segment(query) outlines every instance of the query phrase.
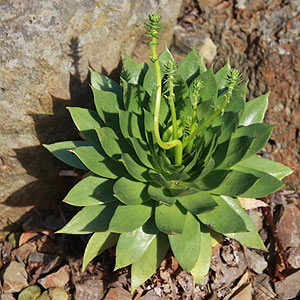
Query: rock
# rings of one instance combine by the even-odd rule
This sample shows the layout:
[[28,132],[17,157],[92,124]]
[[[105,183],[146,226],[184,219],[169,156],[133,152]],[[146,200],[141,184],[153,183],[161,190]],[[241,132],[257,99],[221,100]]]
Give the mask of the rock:
[[32,252],[28,258],[28,263],[31,269],[39,267],[42,267],[41,273],[39,274],[45,274],[49,272],[55,268],[58,264],[60,259],[60,257],[56,255],[44,254],[45,253],[34,252],[33,254]]
[[81,283],[75,284],[76,293],[75,294],[75,299],[83,299],[87,300],[102,299],[104,295],[104,291],[103,282],[102,280],[87,280],[80,284]]
[[262,212],[255,209],[252,209],[248,211],[248,214],[251,219],[253,222],[258,232],[262,229],[263,219],[263,217]]
[[213,281],[211,285],[212,290],[218,291],[217,296],[221,298],[225,296],[226,292],[226,288],[233,284],[235,280],[242,276],[246,268],[246,264],[244,255],[242,251],[237,249],[237,243],[231,240],[231,244],[222,246],[222,249],[217,249],[212,257],[211,265],[211,269],[215,272]]
[[140,298],[140,300],[159,300],[162,298],[158,296],[154,290],[149,290],[151,291],[148,291],[145,295]]
[[27,279],[28,279],[28,275],[24,267],[19,263],[15,261],[12,261],[8,266],[4,272],[3,277],[3,288],[4,292],[9,293],[13,293],[21,291],[21,290],[27,286],[28,286]]
[[1,260],[3,265],[5,265],[9,263],[11,259],[11,255],[12,247],[11,243],[7,242],[4,242],[4,246],[3,244],[1,251],[2,249],[1,257],[2,255]]
[[241,290],[234,296],[231,298],[229,299],[234,300],[250,300],[254,299],[252,297],[252,290],[253,292],[252,286],[253,285],[249,284],[246,286]]
[[21,292],[18,296],[18,300],[36,300],[41,293],[41,291],[40,287],[36,285],[31,285],[33,286],[29,286],[22,290]]
[[192,34],[184,29],[184,28],[178,25],[175,28],[174,37],[175,35],[174,44],[175,48],[182,53],[186,54],[189,52],[195,47],[200,57],[202,55],[204,59],[207,63],[211,63],[215,57],[217,52],[217,47],[213,42],[207,35],[197,34]]
[[67,292],[64,290],[60,288],[50,288],[41,294],[36,300],[69,300],[69,296]]
[[18,238],[18,233],[14,232],[11,232],[8,236],[8,241],[12,246],[12,248],[16,248],[18,244],[17,242]]
[[279,238],[284,249],[286,249],[289,247],[300,247],[300,210],[294,205],[288,205],[284,207],[284,209],[283,213],[277,225],[278,235]]
[[279,299],[283,300],[288,299],[292,299],[300,295],[300,279],[299,281],[300,275],[300,270],[297,271],[291,275],[286,277],[283,281],[279,281],[275,283],[275,289],[277,293]]
[[8,231],[0,231],[0,242],[2,242],[6,241],[6,237],[11,233]]
[[131,300],[132,298],[129,292],[124,289],[121,287],[117,287],[115,288],[111,288],[106,295],[104,299],[105,300]]
[[289,264],[290,264],[292,268],[296,269],[300,268],[300,247],[296,247],[298,248],[289,248],[287,252],[287,260]]
[[273,285],[271,278],[268,275],[264,274],[259,274],[261,275],[256,275],[254,278],[253,286],[255,294],[255,300],[271,300],[276,299],[276,295],[274,292],[272,287]]
[[12,253],[12,257],[18,257],[25,262],[30,254],[36,251],[36,247],[35,243],[27,243],[18,248],[13,250]]
[[42,285],[45,289],[53,287],[62,288],[68,283],[70,278],[69,271],[69,267],[70,266],[66,265],[62,267],[58,270],[58,271],[49,275],[43,278],[38,280],[38,283]]
[[[0,42],[1,48],[0,83],[0,130],[0,166],[1,170],[0,181],[0,209],[1,213],[0,230],[8,224],[16,221],[34,206],[44,209],[50,208],[53,204],[53,199],[58,199],[69,189],[72,182],[58,176],[59,170],[66,167],[39,145],[43,143],[51,143],[63,140],[80,139],[75,132],[73,123],[65,106],[85,106],[91,103],[91,91],[89,87],[88,70],[89,65],[96,70],[110,73],[118,67],[121,54],[132,53],[138,44],[142,44],[146,30],[144,23],[150,13],[157,11],[161,13],[164,26],[163,34],[171,41],[173,28],[180,11],[182,0],[142,1],[120,0],[94,0],[76,1],[71,5],[64,1],[55,1],[49,0],[29,2],[8,0],[1,3],[1,27]],[[143,45],[142,55],[149,56],[143,51],[149,46]],[[164,41],[159,44],[164,48]]]
[[5,294],[1,294],[0,296],[0,300],[17,300],[11,295]]
[[253,250],[246,248],[246,250],[249,266],[254,272],[258,274],[262,274],[265,269],[267,268],[268,264],[264,257]]

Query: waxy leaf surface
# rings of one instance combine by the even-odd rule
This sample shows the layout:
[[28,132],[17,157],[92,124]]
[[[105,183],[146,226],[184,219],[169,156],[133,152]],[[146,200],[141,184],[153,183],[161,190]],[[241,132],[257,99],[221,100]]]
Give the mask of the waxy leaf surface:
[[100,143],[99,142],[97,135],[95,131],[95,128],[100,128],[104,124],[97,113],[95,111],[88,109],[76,107],[68,107],[68,109],[75,124],[77,128],[85,138],[92,142],[96,145]]
[[157,269],[160,265],[163,259],[164,259],[169,248],[169,244],[167,236],[163,234],[159,233],[153,240],[148,248],[143,255],[139,260],[132,264],[131,273],[131,293],[148,279],[155,273]]
[[177,201],[175,204],[171,206],[172,207],[163,204],[156,207],[155,210],[155,220],[157,228],[162,232],[169,234],[181,234],[183,231],[186,215],[186,211]]
[[258,156],[254,155],[238,163],[237,165],[241,167],[248,168],[260,171],[267,173],[280,180],[289,175],[292,173],[292,170],[288,167],[280,163]]
[[121,234],[116,248],[116,264],[115,269],[122,268],[134,263],[140,259],[145,253],[152,242],[156,237],[158,233],[158,230],[155,225],[154,219],[150,218],[144,225],[130,232]]
[[109,231],[117,233],[121,233],[128,232],[132,231],[143,225],[151,216],[154,204],[149,201],[147,203],[139,205],[125,205],[121,204],[117,207],[111,220],[109,226]]
[[61,229],[56,233],[79,234],[87,234],[95,232],[100,232],[106,230],[116,209],[117,205],[115,202],[104,205],[90,206],[84,207]]
[[265,113],[267,109],[268,103],[268,98],[270,94],[269,92],[266,94],[256,98],[249,101],[245,104],[245,108],[242,115],[240,119],[240,125],[247,126],[256,123],[260,123],[263,121]]
[[200,229],[201,229],[200,238],[200,243],[201,241],[200,248],[198,258],[195,265],[191,271],[190,271],[194,279],[197,284],[203,284],[203,281],[209,270],[211,262],[212,250],[211,237],[209,229],[205,226],[206,225],[201,224]]
[[244,232],[248,230],[244,221],[239,215],[239,213],[234,210],[224,199],[219,196],[213,196],[214,200],[219,204],[214,209],[209,211],[205,211],[197,215],[200,221],[217,232],[225,234],[225,233],[240,232]]
[[190,272],[195,265],[200,251],[200,244],[201,240],[200,229],[200,222],[190,213],[188,211],[185,220],[185,222],[182,234],[176,235],[170,235],[168,236],[171,248],[174,255],[180,265],[185,271]]
[[87,146],[83,147],[79,147],[72,150],[87,167],[90,170],[96,174],[104,177],[114,179],[119,177],[124,174],[124,169],[121,164],[119,164],[108,158],[104,152],[100,147]]
[[145,183],[138,181],[134,180],[131,176],[125,176],[127,177],[122,177],[116,181],[113,187],[114,195],[118,199],[125,204],[130,205],[135,205],[140,204],[150,199],[150,198],[147,192],[147,187]]
[[87,206],[103,204],[111,202],[117,201],[117,199],[113,197],[113,187],[114,181],[104,178],[96,176],[90,175],[85,178],[76,184],[70,191],[65,198],[64,202],[74,206]]
[[93,234],[88,243],[85,249],[83,260],[82,271],[84,272],[85,269],[89,262],[106,250],[110,248],[116,244],[118,239],[118,234],[111,233],[107,231],[103,232],[97,232]]
[[67,150],[71,150],[77,147],[85,146],[89,146],[93,145],[91,142],[87,141],[67,141],[63,142],[60,142],[49,145],[44,144],[43,146],[49,151],[57,158],[67,164],[75,168],[81,169],[83,170],[87,170],[87,168],[80,160],[76,155],[76,154]]

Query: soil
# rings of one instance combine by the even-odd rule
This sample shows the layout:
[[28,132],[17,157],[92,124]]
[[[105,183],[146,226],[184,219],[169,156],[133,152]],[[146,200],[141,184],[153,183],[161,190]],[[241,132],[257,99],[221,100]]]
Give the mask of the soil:
[[[246,249],[234,241],[226,240],[214,247],[211,269],[204,281],[203,285],[195,285],[191,276],[182,270],[170,252],[154,276],[130,296],[130,270],[126,268],[114,272],[114,249],[109,249],[90,263],[85,272],[81,272],[82,258],[89,236],[54,235],[55,231],[74,215],[75,210],[64,204],[58,206],[55,214],[49,214],[36,210],[35,214],[24,222],[18,233],[0,236],[0,268],[6,269],[12,261],[17,261],[27,272],[29,285],[38,285],[43,291],[51,287],[63,288],[71,299],[81,300],[90,299],[122,300],[131,299],[141,300],[170,299],[231,299],[235,300],[266,299],[296,299],[300,290],[299,281],[295,283],[294,277],[300,275],[300,237],[299,156],[299,138],[300,110],[299,106],[300,58],[300,1],[231,0],[227,1],[211,0],[185,1],[178,24],[184,28],[188,34],[207,34],[217,46],[217,55],[213,62],[215,71],[220,68],[229,58],[232,65],[242,71],[245,79],[249,81],[248,98],[252,99],[271,90],[269,109],[265,121],[277,126],[262,155],[290,166],[295,171],[286,181],[287,187],[264,200],[269,206],[265,208],[257,208],[249,211],[269,251],[265,253]],[[0,299],[17,299],[19,292],[12,292],[9,297],[2,282],[0,286]],[[52,282],[53,278],[46,277],[55,273],[60,279],[60,284]]]

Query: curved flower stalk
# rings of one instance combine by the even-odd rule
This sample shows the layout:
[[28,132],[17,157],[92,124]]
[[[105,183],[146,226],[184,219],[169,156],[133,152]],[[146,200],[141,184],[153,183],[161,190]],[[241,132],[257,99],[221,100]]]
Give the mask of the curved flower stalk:
[[237,197],[260,198],[269,195],[284,186],[280,180],[292,172],[285,166],[261,157],[256,154],[266,145],[274,126],[262,123],[268,102],[268,94],[246,102],[247,83],[241,84],[241,76],[237,70],[231,69],[228,63],[215,74],[211,68],[207,70],[201,58],[192,50],[178,67],[168,48],[158,58],[156,50],[160,17],[154,13],[149,19],[148,27],[151,38],[152,56],[150,65],[135,63],[130,57],[126,58],[121,79],[121,86],[104,75],[91,70],[91,82],[96,110],[73,107],[69,108],[72,119],[85,140],[56,143],[44,146],[62,161],[76,168],[90,171],[88,176],[75,185],[64,199],[66,203],[83,208],[58,232],[72,234],[92,234],[85,251],[83,262],[83,270],[94,257],[116,244],[116,269],[131,265],[131,279],[132,291],[153,275],[170,248],[183,269],[192,274],[197,282],[201,282],[209,270],[212,246],[215,242],[215,236],[233,238],[248,247],[266,250],[251,220],[241,206]]

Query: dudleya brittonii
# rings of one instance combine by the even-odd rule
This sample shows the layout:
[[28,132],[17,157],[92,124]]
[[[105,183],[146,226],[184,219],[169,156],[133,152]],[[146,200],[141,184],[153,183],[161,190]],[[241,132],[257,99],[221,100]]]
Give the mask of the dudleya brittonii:
[[44,146],[59,159],[76,168],[91,171],[69,192],[64,201],[71,205],[83,207],[59,233],[80,234],[92,234],[84,254],[83,269],[95,257],[110,247],[116,245],[116,269],[131,265],[131,279],[132,291],[153,275],[170,247],[182,268],[193,275],[196,282],[201,282],[209,269],[212,246],[216,238],[226,237],[235,239],[245,246],[266,250],[251,220],[241,206],[237,197],[248,198],[258,198],[267,196],[283,186],[281,180],[292,171],[285,166],[255,155],[266,145],[274,126],[261,123],[267,108],[269,94],[245,102],[247,83],[241,85],[242,78],[238,70],[230,68],[228,63],[214,75],[212,68],[208,69],[193,49],[178,67],[167,47],[158,59],[156,48],[159,30],[160,15],[151,14],[147,25],[151,39],[152,56],[150,66],[144,63],[138,64],[127,56],[119,84],[103,75],[91,70],[91,81],[96,111],[75,107],[69,108],[73,120],[85,141],[68,141]]

